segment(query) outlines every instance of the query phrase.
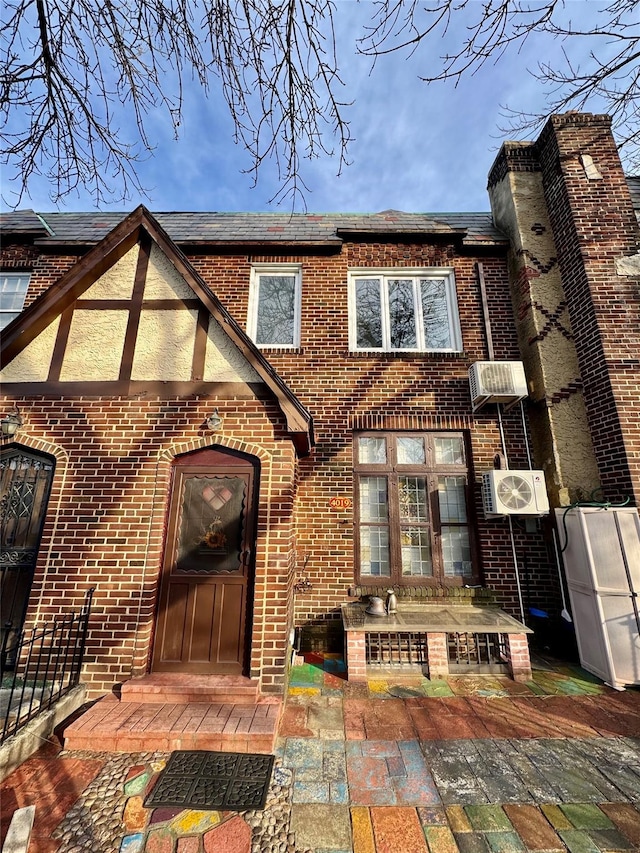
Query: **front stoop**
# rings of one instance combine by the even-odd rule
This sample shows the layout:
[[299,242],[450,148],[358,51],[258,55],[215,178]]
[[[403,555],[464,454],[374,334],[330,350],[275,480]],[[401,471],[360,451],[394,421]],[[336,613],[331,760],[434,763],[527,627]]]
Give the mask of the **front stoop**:
[[128,680],[121,686],[121,700],[126,702],[177,704],[208,702],[219,704],[257,704],[259,700],[259,685],[257,681],[243,676],[203,675],[172,673],[155,673]]
[[112,695],[103,697],[83,715],[68,726],[64,732],[65,749],[116,752],[139,752],[207,749],[215,751],[273,753],[281,709],[281,700],[276,697],[259,696],[257,682],[238,676],[200,676],[176,674],[154,674],[126,682],[122,687],[120,700]]

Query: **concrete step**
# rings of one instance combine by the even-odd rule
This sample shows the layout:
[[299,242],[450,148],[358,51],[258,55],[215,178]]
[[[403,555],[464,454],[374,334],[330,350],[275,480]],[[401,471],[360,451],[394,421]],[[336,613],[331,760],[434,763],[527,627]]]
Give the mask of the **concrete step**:
[[185,704],[118,701],[116,697],[106,696],[66,728],[63,734],[65,749],[113,752],[138,752],[206,749],[215,751],[271,753],[274,748],[281,708],[280,700],[248,704],[234,704],[203,702]]
[[129,702],[163,704],[185,704],[203,702],[222,704],[255,704],[258,700],[258,682],[243,676],[223,675],[201,675],[177,673],[155,673],[126,681],[121,688],[121,700]]

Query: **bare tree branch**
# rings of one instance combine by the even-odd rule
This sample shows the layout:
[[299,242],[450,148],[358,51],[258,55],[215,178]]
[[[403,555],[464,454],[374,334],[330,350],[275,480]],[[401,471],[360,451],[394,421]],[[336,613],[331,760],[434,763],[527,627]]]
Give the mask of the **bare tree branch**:
[[[73,192],[89,188],[97,205],[145,192],[136,173],[139,162],[154,151],[148,125],[150,113],[162,110],[177,137],[181,124],[185,88],[194,80],[207,95],[213,86],[222,93],[235,128],[235,141],[245,147],[254,184],[265,162],[275,162],[280,184],[273,200],[304,204],[307,190],[302,173],[304,159],[335,156],[340,171],[346,163],[350,134],[335,41],[335,7],[330,0],[7,0],[0,29],[0,159],[5,168],[5,186],[14,180],[13,197],[4,200],[17,207],[35,175],[47,178],[54,203]],[[532,115],[505,108],[508,132],[525,133],[537,128],[549,113],[579,108],[611,113],[619,141],[630,151],[628,162],[640,167],[640,23],[636,0],[613,0],[597,9],[601,23],[587,30],[571,20],[572,3],[554,0],[374,0],[372,19],[356,42],[357,50],[376,63],[395,53],[424,55],[424,82],[459,81],[541,34],[561,41],[565,59],[560,65],[542,62],[532,71],[548,94],[545,114]],[[442,54],[442,43],[453,46]]]
[[[9,0],[0,32],[0,106],[2,161],[13,173],[16,195],[8,201],[17,207],[34,175],[46,176],[54,203],[75,190],[90,188],[96,205],[111,199],[126,200],[135,192],[144,192],[135,171],[140,160],[154,150],[146,125],[150,112],[163,109],[177,135],[182,120],[183,92],[187,79],[195,79],[206,93],[216,77],[236,127],[236,138],[248,151],[254,181],[266,159],[275,159],[281,184],[276,199],[305,200],[300,159],[334,154],[333,141],[340,166],[345,164],[350,132],[343,114],[346,104],[336,98],[341,86],[333,37],[333,7],[330,0],[210,0]],[[125,125],[135,127],[133,140]],[[124,109],[129,122],[119,121]]]
[[[416,0],[376,0],[373,23],[358,43],[359,52],[376,60],[397,52],[415,53],[419,50],[426,54],[425,65],[429,70],[420,78],[429,84],[450,80],[457,84],[463,76],[475,73],[488,62],[497,63],[507,49],[518,49],[529,39],[545,34],[563,42],[564,63],[561,67],[542,62],[532,72],[546,91],[546,111],[536,114],[528,114],[516,109],[502,108],[508,124],[501,131],[521,135],[537,130],[550,114],[573,109],[590,109],[611,114],[619,144],[625,149],[629,168],[640,168],[640,95],[638,71],[640,63],[640,19],[637,0],[615,0],[597,8],[601,23],[587,30],[570,20],[571,4],[560,0],[485,0],[481,3],[471,0],[433,0],[425,8]],[[459,32],[463,33],[452,52],[437,55],[443,40],[449,41]],[[584,59],[577,64],[574,55]]]

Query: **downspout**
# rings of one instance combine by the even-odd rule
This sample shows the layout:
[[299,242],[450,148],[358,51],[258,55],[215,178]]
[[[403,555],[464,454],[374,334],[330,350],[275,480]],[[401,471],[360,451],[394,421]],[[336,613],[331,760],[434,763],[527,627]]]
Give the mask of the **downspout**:
[[[483,266],[482,262],[477,262],[476,265],[480,290],[485,332],[489,361],[495,361],[490,319]],[[510,538],[515,574],[521,619],[522,623],[526,624],[519,569],[516,550],[512,518],[508,516]],[[503,424],[501,404],[497,403],[498,421],[503,456],[508,470],[509,465]],[[525,428],[525,440],[527,444],[527,453],[530,460],[528,442]],[[523,424],[524,429],[524,410],[522,410]]]

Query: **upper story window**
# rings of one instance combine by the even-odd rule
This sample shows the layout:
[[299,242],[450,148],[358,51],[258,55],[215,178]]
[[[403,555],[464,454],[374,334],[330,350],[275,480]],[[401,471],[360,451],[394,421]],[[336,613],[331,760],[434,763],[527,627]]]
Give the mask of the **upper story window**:
[[30,279],[30,273],[21,272],[17,273],[4,272],[0,274],[1,283],[0,294],[0,329],[4,328],[16,317],[21,313],[24,305],[26,294]]
[[437,351],[461,351],[461,342],[454,274],[452,268],[439,268],[418,270],[401,268],[388,270],[352,270],[349,277],[350,351],[412,352]]
[[257,265],[252,268],[248,321],[248,334],[258,346],[290,347],[299,347],[300,341],[301,265]]

